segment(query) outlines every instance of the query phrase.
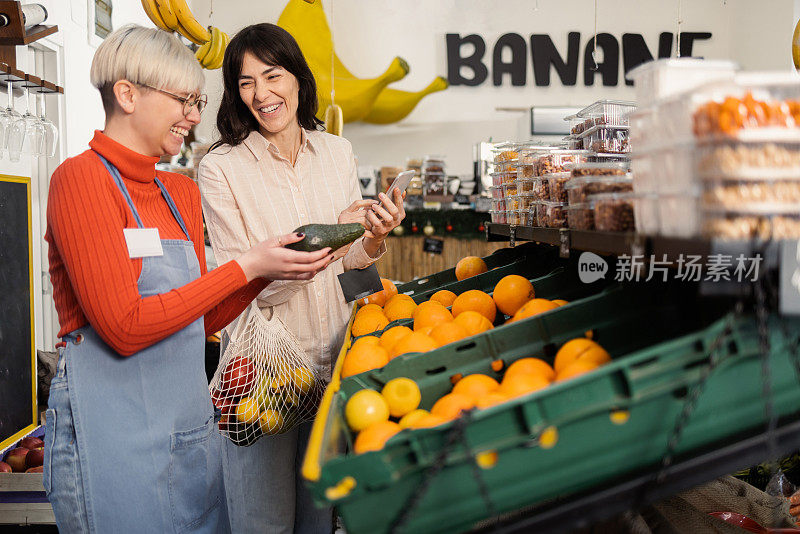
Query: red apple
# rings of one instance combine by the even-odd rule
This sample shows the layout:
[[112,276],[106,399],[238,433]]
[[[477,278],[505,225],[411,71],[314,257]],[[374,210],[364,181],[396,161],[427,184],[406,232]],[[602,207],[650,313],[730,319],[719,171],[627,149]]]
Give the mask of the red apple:
[[245,356],[238,356],[228,362],[222,375],[221,386],[221,390],[226,400],[232,397],[239,397],[247,395],[250,391],[255,381],[256,370],[251,360]]
[[43,465],[44,457],[44,447],[34,449],[30,450],[26,456],[26,467],[31,468],[37,467]]
[[33,467],[26,470],[25,472],[28,473],[42,473],[43,471],[43,466],[40,465],[40,466]]
[[25,460],[29,450],[25,448],[19,447],[8,452],[4,460],[12,467],[13,472],[23,472],[26,468]]
[[229,394],[227,398],[217,389],[212,389],[210,393],[213,403],[216,408],[220,409],[223,414],[227,414],[231,411],[233,407],[237,405],[236,400]]
[[29,449],[33,449],[37,448],[44,447],[44,442],[38,437],[29,436],[22,439],[18,445],[18,447],[21,447]]
[[5,462],[1,461],[0,462],[0,473],[8,473],[12,472],[12,469],[10,465]]

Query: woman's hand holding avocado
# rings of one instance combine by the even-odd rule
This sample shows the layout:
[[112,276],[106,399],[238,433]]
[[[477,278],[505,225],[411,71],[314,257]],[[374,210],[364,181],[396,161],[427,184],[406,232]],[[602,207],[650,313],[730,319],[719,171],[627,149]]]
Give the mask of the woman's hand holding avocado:
[[[361,224],[369,232],[370,225],[367,219],[368,208],[377,203],[375,200],[359,200],[354,202],[343,211],[339,216],[337,221],[339,224],[356,223]],[[346,255],[352,243],[334,251],[334,261],[338,260]]]
[[282,236],[268,239],[256,245],[242,255],[236,260],[243,270],[248,282],[259,277],[271,280],[307,280],[313,278],[317,273],[326,268],[333,259],[330,247],[314,252],[300,252],[283,247],[288,244],[300,241],[304,238],[303,234],[287,234]]

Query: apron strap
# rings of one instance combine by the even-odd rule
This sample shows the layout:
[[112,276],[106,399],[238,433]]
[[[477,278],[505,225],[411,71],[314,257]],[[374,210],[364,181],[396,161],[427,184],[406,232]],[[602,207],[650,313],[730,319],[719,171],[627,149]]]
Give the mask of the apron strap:
[[[143,228],[143,223],[117,168],[99,153],[95,152],[114,180],[126,201],[137,223],[138,228]],[[191,241],[187,228],[179,211],[171,196],[161,181],[156,176],[155,181],[168,205],[171,212],[189,241]]]

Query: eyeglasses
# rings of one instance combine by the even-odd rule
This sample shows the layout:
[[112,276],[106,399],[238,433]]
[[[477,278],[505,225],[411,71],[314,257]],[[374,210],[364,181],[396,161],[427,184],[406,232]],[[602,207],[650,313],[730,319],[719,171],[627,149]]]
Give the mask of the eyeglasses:
[[168,91],[144,84],[139,84],[141,85],[165,94],[183,103],[184,106],[183,111],[184,116],[188,116],[191,112],[192,108],[196,106],[199,113],[200,113],[201,115],[207,104],[207,95],[203,94],[198,95],[190,94],[186,98]]

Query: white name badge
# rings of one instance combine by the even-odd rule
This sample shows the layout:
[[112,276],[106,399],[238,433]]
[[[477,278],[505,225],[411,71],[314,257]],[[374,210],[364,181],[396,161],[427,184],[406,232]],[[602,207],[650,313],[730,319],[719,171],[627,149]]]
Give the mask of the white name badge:
[[135,228],[123,228],[130,259],[148,257],[163,256],[163,251],[160,238],[159,233],[157,228],[147,228],[143,229]]

